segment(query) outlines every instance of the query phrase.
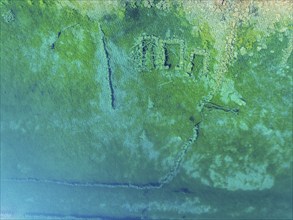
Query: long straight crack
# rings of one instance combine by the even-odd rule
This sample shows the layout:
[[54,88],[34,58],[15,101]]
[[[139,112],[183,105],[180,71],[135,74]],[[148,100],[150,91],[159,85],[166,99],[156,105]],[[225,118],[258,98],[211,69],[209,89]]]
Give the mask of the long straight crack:
[[109,86],[111,94],[111,103],[112,109],[114,109],[116,108],[115,101],[115,94],[113,85],[112,80],[112,71],[110,63],[110,55],[106,45],[106,42],[105,35],[101,27],[102,26],[99,26],[100,32],[102,35],[103,48],[107,61],[108,77]]
[[[133,216],[128,216],[122,217],[101,215],[97,214],[98,215],[88,214],[77,214],[79,213],[73,214],[68,214],[68,215],[56,213],[48,213],[32,212],[29,212],[22,214],[23,218],[19,218],[17,215],[17,219],[23,219],[23,220],[27,219],[31,219],[40,220],[38,219],[47,220],[74,220],[78,220],[83,219],[81,220],[90,219],[94,219],[113,220],[119,220],[123,219],[132,220],[138,220],[142,219],[138,216],[137,217]],[[4,211],[3,213],[1,209],[0,216],[4,219],[15,219],[16,215],[15,213],[11,211],[11,212]]]
[[187,142],[183,145],[182,149],[178,153],[173,166],[167,174],[161,178],[160,178],[158,182],[142,184],[130,183],[114,183],[92,182],[76,182],[59,180],[49,179],[27,178],[8,178],[0,181],[7,182],[21,182],[46,183],[50,184],[63,185],[73,187],[93,187],[116,188],[129,188],[133,189],[142,190],[159,189],[168,184],[175,178],[179,171],[180,166],[188,150],[195,141],[197,140],[199,131],[199,123],[194,126],[192,135]]

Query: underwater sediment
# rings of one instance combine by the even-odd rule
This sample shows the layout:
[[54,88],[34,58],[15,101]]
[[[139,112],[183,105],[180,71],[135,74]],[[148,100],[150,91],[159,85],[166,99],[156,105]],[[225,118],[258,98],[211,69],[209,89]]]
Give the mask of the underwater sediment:
[[1,218],[58,218],[134,219],[207,218],[277,218],[292,219],[292,89],[293,7],[291,1],[173,0],[84,1],[5,0],[0,3],[1,25]]

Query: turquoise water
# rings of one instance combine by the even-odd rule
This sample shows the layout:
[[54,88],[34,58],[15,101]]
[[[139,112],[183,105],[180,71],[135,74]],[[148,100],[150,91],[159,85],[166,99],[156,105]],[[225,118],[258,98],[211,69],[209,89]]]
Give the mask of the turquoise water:
[[[1,2],[1,202],[1,219],[292,219],[292,20],[285,17],[268,29],[259,27],[263,18],[249,14],[247,18],[240,20],[231,13],[238,6],[227,0],[227,18],[217,21],[216,25],[223,27],[215,29],[213,16],[208,18],[197,6],[193,5],[195,13],[193,18],[183,4],[176,1],[167,9],[160,8],[161,1],[155,1],[150,8],[142,4],[120,3],[111,9],[112,0],[106,5],[102,1],[84,2],[86,13],[74,1],[70,4],[63,1],[22,1],[13,0]],[[231,21],[235,21],[236,26],[229,26]]]

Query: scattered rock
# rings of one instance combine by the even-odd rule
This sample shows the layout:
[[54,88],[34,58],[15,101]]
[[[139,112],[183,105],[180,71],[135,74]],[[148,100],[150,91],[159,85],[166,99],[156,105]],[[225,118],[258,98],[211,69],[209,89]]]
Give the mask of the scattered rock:
[[14,22],[16,17],[15,18],[15,14],[11,9],[9,10],[3,14],[2,15],[3,18],[6,23],[9,23]]

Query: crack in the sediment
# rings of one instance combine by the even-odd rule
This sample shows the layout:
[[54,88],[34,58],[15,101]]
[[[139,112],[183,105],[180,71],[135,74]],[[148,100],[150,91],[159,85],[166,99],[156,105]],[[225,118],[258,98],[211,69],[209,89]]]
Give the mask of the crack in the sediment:
[[[125,217],[117,216],[112,216],[88,214],[68,214],[68,215],[56,213],[50,213],[32,212],[28,212],[23,214],[21,219],[41,219],[54,220],[54,219],[58,220],[62,219],[71,220],[78,219],[76,220],[83,219],[81,220],[90,219],[94,219],[113,220],[140,220],[141,218],[137,216],[138,217],[132,216],[123,216]],[[6,217],[8,219],[12,219],[12,218],[17,216],[18,220],[20,216],[13,212],[9,211],[4,211],[3,213],[2,209],[0,213],[1,219]]]
[[167,174],[161,178],[160,178],[158,182],[150,182],[145,184],[127,183],[118,183],[112,182],[114,183],[92,182],[80,182],[66,181],[51,179],[28,178],[7,178],[0,181],[24,182],[43,183],[54,184],[75,187],[93,187],[116,188],[127,188],[141,190],[159,189],[168,184],[175,178],[179,171],[180,165],[186,154],[191,145],[197,140],[199,132],[199,123],[194,126],[193,131],[192,137],[190,137],[188,141],[184,144],[182,148],[178,153],[174,162],[173,166]]
[[111,94],[111,103],[112,109],[114,109],[116,108],[115,101],[115,95],[114,88],[112,80],[112,69],[110,63],[110,56],[109,52],[107,48],[105,36],[105,34],[101,27],[102,26],[99,26],[100,32],[102,36],[103,48],[107,61],[108,76],[109,86]]
[[161,178],[159,182],[161,185],[161,187],[171,182],[175,177],[178,174],[181,163],[185,156],[188,150],[193,143],[197,140],[199,132],[199,123],[195,125],[193,129],[193,134],[191,138],[183,145],[182,149],[177,155],[173,166],[169,173],[162,178]]
[[204,102],[204,107],[208,109],[215,110],[220,110],[226,112],[234,113],[237,114],[239,113],[239,109],[237,108],[230,108],[223,106],[218,105],[210,102],[206,102],[205,104]]
[[53,43],[51,45],[51,49],[55,49],[56,44],[62,33],[63,32],[67,29],[73,27],[80,24],[77,23],[72,25],[71,25],[64,28],[63,28],[58,32],[57,37]]

